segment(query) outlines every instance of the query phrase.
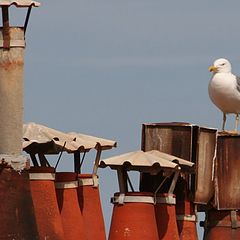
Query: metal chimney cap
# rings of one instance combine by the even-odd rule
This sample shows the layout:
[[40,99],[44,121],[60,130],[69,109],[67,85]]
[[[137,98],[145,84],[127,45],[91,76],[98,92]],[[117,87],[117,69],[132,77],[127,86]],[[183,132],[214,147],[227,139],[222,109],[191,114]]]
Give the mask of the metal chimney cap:
[[8,6],[15,5],[17,7],[31,7],[29,6],[39,7],[40,5],[40,3],[35,1],[27,0],[0,0],[0,6]]

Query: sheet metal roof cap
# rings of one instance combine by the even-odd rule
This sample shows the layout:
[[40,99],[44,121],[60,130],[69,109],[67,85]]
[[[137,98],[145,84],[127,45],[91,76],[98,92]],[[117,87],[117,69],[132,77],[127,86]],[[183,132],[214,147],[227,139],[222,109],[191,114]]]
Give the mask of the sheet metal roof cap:
[[144,152],[140,150],[136,151],[127,153],[117,156],[105,159],[100,161],[100,167],[104,167],[109,166],[114,169],[124,165],[132,166],[135,169],[144,167],[146,168],[147,167],[152,168],[150,167],[162,168],[179,169],[179,165],[154,154],[148,152]]
[[117,142],[112,140],[105,139],[93,136],[82,134],[73,132],[69,132],[71,133],[67,133],[75,137],[76,139],[76,141],[87,141],[91,142],[96,145],[97,144],[98,144],[102,147],[103,151],[105,149],[110,149],[117,146]]
[[56,154],[62,151],[66,151],[70,153],[77,151],[81,151],[81,148],[84,148],[85,150],[89,150],[95,147],[97,144],[86,140],[82,141],[78,140],[73,136],[65,133],[39,124],[33,123],[27,123],[29,124],[24,124],[23,129],[23,150],[30,153],[37,153],[39,152]]
[[152,150],[147,152],[150,154],[152,154],[156,156],[160,156],[159,157],[164,159],[175,163],[180,165],[182,167],[188,167],[190,168],[194,166],[194,163],[191,162],[175,156],[162,152],[156,150]]
[[29,6],[39,7],[40,5],[40,3],[35,1],[27,0],[0,0],[0,6],[6,6],[15,5],[17,7],[31,7]]

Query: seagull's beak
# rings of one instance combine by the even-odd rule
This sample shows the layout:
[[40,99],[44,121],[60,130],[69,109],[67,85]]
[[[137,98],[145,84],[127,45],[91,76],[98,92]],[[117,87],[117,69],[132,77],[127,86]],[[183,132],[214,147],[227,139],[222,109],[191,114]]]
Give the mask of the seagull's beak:
[[211,66],[207,69],[211,72],[212,72],[216,73],[218,70],[218,68],[212,65],[213,66]]

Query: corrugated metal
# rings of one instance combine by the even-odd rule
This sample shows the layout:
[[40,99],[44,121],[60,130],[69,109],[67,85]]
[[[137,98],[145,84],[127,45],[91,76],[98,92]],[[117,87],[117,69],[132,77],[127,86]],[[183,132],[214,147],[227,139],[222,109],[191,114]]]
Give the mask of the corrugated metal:
[[97,142],[100,145],[103,150],[110,149],[117,146],[117,142],[112,140],[105,139],[93,136],[82,134],[73,132],[69,132],[71,133],[67,133],[75,137],[76,139],[76,141],[84,141],[82,142],[87,141],[92,142],[96,144]]
[[27,7],[31,6],[38,7],[40,6],[40,3],[35,1],[27,0],[0,0],[0,6],[5,6],[16,5],[18,7]]
[[195,188],[195,195],[194,202],[201,204],[207,204],[213,196],[214,192],[214,181],[213,177],[214,170],[214,166],[216,154],[217,140],[217,129],[201,128],[201,126],[198,130],[197,138],[196,157],[196,165]]
[[[84,151],[89,150],[95,148],[97,144],[109,144],[106,146],[110,147],[110,143],[113,143],[113,146],[115,146],[116,142],[100,138],[85,135],[81,139],[80,135],[82,134],[68,134],[39,124],[33,123],[27,123],[29,124],[24,124],[23,129],[23,150],[29,153],[39,153],[39,152],[47,154],[48,153],[56,154],[62,151],[65,151],[71,153],[77,151]],[[78,135],[77,139],[76,135]]]
[[194,164],[179,158],[175,157],[175,156],[163,153],[156,150],[145,152],[144,152],[140,150],[138,151],[122,154],[121,155],[105,159],[100,161],[100,167],[104,167],[108,166],[112,168],[113,169],[118,169],[123,166],[125,170],[134,170],[151,173],[152,174],[156,174],[162,169],[170,169],[174,170],[174,169],[178,170],[183,166],[187,168],[192,168]]
[[172,162],[178,164],[181,168],[182,169],[187,169],[189,171],[193,171],[194,163],[187,161],[181,158],[179,158],[175,156],[162,152],[161,152],[157,150],[150,150],[152,151],[148,151],[147,153],[152,154],[159,157]]
[[168,155],[168,157],[165,156],[167,155],[161,155],[161,153],[157,153],[157,151],[145,152],[138,150],[140,151],[136,151],[128,153],[102,160],[101,159],[100,166],[100,167],[104,167],[109,166],[113,169],[117,169],[122,166],[125,166],[125,170],[138,170],[146,172],[157,173],[161,168],[176,169],[180,169],[179,165],[173,162],[175,158],[177,157]]
[[225,134],[223,135],[219,135],[218,138],[217,154],[215,172],[215,204],[218,210],[223,210],[236,209],[240,209],[240,170],[239,172],[240,166],[240,135]]

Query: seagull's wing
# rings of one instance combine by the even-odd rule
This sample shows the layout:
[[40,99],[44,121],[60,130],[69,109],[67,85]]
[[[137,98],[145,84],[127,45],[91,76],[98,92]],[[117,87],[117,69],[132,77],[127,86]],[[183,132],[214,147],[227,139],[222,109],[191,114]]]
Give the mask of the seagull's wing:
[[237,86],[236,86],[239,93],[240,93],[240,76],[236,76],[236,80]]

